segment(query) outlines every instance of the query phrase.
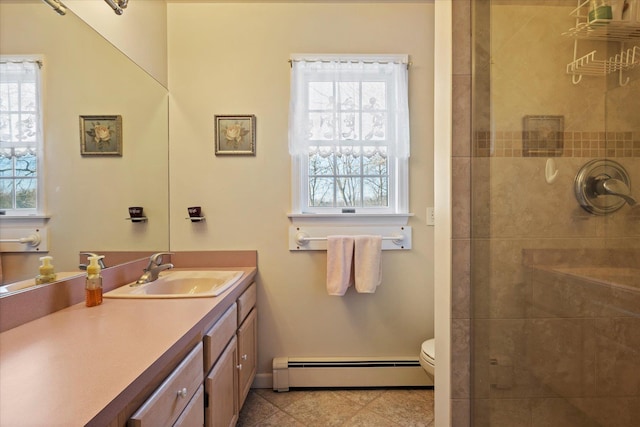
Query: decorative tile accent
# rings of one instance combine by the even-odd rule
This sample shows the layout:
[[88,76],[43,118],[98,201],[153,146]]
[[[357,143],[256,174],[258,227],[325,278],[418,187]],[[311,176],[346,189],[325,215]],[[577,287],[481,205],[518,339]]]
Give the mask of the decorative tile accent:
[[[611,158],[634,157],[640,157],[640,132],[623,131],[619,132],[603,132],[570,131],[562,133],[563,145],[561,153],[556,155],[563,157],[607,157]],[[527,156],[526,139],[532,137],[525,132],[506,130],[498,130],[493,132],[487,131],[477,131],[474,136],[473,147],[475,157],[541,157],[551,156],[553,153],[541,153],[533,154],[530,150]]]

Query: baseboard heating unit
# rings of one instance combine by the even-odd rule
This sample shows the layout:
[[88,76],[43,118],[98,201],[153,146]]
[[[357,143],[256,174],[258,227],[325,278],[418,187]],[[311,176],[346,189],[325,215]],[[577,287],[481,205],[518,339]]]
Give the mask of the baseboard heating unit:
[[307,358],[279,357],[273,359],[273,391],[287,391],[291,388],[328,387],[388,387],[431,386],[433,382],[421,367],[417,358],[407,358],[403,357],[395,358]]

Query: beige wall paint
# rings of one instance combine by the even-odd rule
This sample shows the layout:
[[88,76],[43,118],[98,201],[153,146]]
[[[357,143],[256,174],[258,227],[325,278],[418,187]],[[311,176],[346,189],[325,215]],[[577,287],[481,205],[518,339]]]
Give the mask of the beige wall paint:
[[[257,249],[259,264],[259,374],[269,376],[273,356],[417,356],[421,342],[433,335],[433,228],[426,226],[426,206],[433,206],[433,4],[336,3],[326,4],[299,3],[245,4],[168,3],[168,32],[170,107],[171,244],[172,250]],[[383,255],[383,283],[374,295],[359,295],[351,290],[343,297],[329,297],[325,290],[326,252],[289,252],[287,239],[290,205],[290,158],[287,151],[287,127],[289,84],[289,54],[306,52],[333,53],[407,53],[411,55],[410,94],[412,145],[410,184],[410,210],[417,215],[409,223],[413,228],[413,250],[403,252],[385,251]],[[215,114],[255,114],[257,118],[257,157],[215,157],[213,130]],[[207,220],[201,224],[184,220],[187,206],[201,205]]]
[[[0,3],[0,54],[44,54],[43,81],[45,146],[46,212],[52,216],[48,223],[50,251],[57,271],[77,271],[79,250],[168,250],[167,180],[168,150],[168,106],[166,90],[84,23],[71,14],[59,16],[42,2],[30,3]],[[80,154],[79,115],[119,115],[123,117],[123,156],[83,158]],[[36,276],[39,254],[30,255],[5,253],[1,255],[5,283]],[[128,206],[143,205],[150,218],[147,224],[133,224],[126,220]]]

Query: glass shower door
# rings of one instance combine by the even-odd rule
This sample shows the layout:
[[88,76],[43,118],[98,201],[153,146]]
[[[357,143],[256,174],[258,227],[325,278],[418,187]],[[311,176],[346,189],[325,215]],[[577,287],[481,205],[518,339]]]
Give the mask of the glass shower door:
[[[619,163],[629,173],[632,196],[640,199],[640,67],[593,76],[576,79],[566,71],[574,56],[574,38],[565,34],[575,23],[576,1],[509,1],[473,2],[474,27],[472,200],[471,263],[472,296],[471,417],[474,426],[580,427],[591,426],[632,427],[640,420],[640,209],[625,202],[619,210],[599,216],[581,207],[575,195],[575,178],[582,166],[595,159]],[[606,61],[631,45],[640,45],[640,33],[624,43],[580,38],[578,56],[594,51]],[[640,22],[627,24],[640,29]]]

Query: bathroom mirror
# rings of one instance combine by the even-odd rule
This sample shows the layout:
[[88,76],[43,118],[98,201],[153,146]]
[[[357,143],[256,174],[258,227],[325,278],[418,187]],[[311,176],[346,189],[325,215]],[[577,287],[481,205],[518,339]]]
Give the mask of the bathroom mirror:
[[[121,251],[165,251],[169,249],[168,192],[168,94],[164,87],[68,9],[66,16],[58,15],[42,1],[0,0],[0,55],[43,54],[42,72],[44,136],[45,213],[48,219],[21,219],[1,218],[0,226],[41,227],[47,230],[49,251],[57,272],[81,272],[78,268],[78,253],[84,250]],[[84,115],[118,115],[122,117],[122,156],[82,156],[80,148],[80,117]],[[33,278],[37,273],[41,253],[1,253],[3,284]],[[128,221],[128,206],[143,206],[148,219],[145,223]],[[106,259],[107,266],[113,265]]]
[[167,45],[167,25],[167,6],[164,0],[137,0],[130,2],[121,15],[115,14],[104,0],[65,0],[64,4],[78,16],[162,85],[168,88]]

